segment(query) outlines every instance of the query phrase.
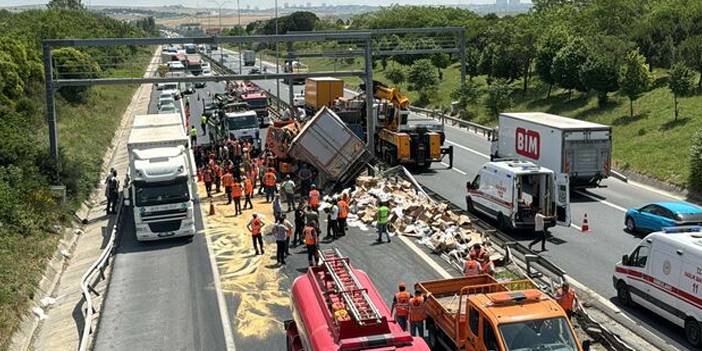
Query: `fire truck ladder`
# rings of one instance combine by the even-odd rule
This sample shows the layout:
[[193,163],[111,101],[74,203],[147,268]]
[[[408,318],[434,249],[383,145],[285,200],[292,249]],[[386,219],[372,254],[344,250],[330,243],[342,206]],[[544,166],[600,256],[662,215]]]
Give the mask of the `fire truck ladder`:
[[381,322],[381,315],[367,294],[367,289],[363,288],[349,265],[347,257],[343,257],[337,248],[320,250],[321,264],[326,268],[336,285],[336,289],[343,298],[346,306],[355,320],[361,325],[378,324]]

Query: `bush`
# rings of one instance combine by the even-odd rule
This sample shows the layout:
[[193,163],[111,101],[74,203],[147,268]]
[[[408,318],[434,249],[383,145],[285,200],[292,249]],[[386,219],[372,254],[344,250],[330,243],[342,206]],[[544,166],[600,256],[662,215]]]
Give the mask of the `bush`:
[[496,117],[502,112],[512,106],[513,102],[512,97],[512,87],[508,85],[506,81],[501,79],[496,81],[487,88],[487,94],[484,102],[491,114]]
[[693,137],[689,155],[690,159],[690,168],[688,180],[689,189],[696,192],[702,192],[702,131],[698,131]]

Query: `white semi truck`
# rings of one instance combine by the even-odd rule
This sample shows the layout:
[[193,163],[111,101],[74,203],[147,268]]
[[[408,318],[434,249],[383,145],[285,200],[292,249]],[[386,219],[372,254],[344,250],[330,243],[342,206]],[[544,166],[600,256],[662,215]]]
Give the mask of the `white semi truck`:
[[136,115],[127,144],[129,158],[128,185],[124,193],[125,203],[133,208],[136,236],[138,241],[154,240],[172,237],[191,236],[195,234],[193,177],[195,169],[189,146],[189,141],[179,114]]
[[612,149],[612,134],[610,126],[545,113],[537,112],[535,113],[503,113],[499,115],[498,128],[491,145],[491,160],[504,159],[516,159],[531,162],[554,171],[557,174],[567,174],[572,187],[597,187],[600,181],[608,177],[610,173]]

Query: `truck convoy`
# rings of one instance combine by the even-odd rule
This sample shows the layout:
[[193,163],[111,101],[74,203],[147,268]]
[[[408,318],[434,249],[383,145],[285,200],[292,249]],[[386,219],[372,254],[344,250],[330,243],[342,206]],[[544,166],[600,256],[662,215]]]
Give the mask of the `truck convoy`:
[[337,249],[330,249],[319,252],[321,263],[308,269],[307,273],[295,279],[291,289],[291,306],[293,319],[285,322],[287,351],[337,351],[368,350],[428,351],[429,348],[421,337],[414,337],[401,329],[368,276],[363,271],[352,268],[347,257],[343,257]]
[[695,347],[699,348],[702,344],[702,293],[700,287],[702,283],[702,227],[696,226],[666,228],[661,232],[655,232],[648,235],[627,255],[623,255],[622,260],[615,265],[613,276],[613,282],[619,302],[623,305],[638,305],[653,312],[684,329],[687,340]]
[[497,221],[499,228],[505,231],[516,229],[534,229],[534,217],[539,210],[546,218],[544,222],[546,228],[553,226],[557,223],[566,226],[570,226],[569,185],[566,175],[557,175],[553,171],[526,161],[513,160],[515,161],[498,161],[485,163],[481,168],[473,181],[467,182],[466,206],[469,211],[481,213]]
[[252,50],[244,50],[243,53],[243,61],[245,66],[254,66],[256,58],[255,59],[256,53]]
[[602,179],[606,179],[610,173],[612,150],[612,136],[611,127],[604,125],[539,112],[537,113],[504,113],[499,115],[497,131],[491,145],[491,160],[498,159],[517,159],[532,162],[552,170],[558,174],[568,174],[572,187],[597,187]]
[[125,204],[132,206],[137,240],[142,241],[172,237],[191,236],[195,235],[193,180],[194,164],[189,150],[189,139],[186,135],[180,114],[145,115],[135,116],[127,146],[129,157],[128,181],[124,196]]
[[578,345],[578,340],[566,314],[557,302],[540,291],[528,280],[514,281],[501,283],[488,275],[421,282],[415,286],[426,295],[425,311],[427,315],[428,342],[432,350],[458,350],[475,351],[498,350],[540,350],[585,351],[589,350],[589,342]]

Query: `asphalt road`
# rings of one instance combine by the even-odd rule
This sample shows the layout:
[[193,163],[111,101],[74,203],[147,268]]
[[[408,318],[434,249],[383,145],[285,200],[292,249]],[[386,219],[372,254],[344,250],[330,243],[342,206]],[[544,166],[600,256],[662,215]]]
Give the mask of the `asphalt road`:
[[[624,229],[624,212],[631,207],[638,207],[651,202],[666,200],[678,200],[658,191],[629,184],[611,178],[601,183],[606,187],[602,188],[575,191],[571,195],[571,206],[573,226],[552,228],[551,232],[553,236],[547,244],[547,251],[540,254],[565,270],[572,277],[598,294],[616,304],[616,292],[612,284],[613,267],[620,257],[634,249],[645,235],[628,233]],[[454,146],[454,170],[448,170],[446,165],[438,164],[433,165],[430,171],[416,176],[420,183],[465,209],[465,185],[467,180],[472,180],[482,164],[489,160],[490,144],[484,137],[456,128],[447,126],[446,133],[448,144]],[[637,323],[669,343],[674,349],[688,349],[692,346],[686,342],[683,330],[644,309],[619,306]],[[253,82],[274,94],[276,85],[275,80],[261,80]],[[588,216],[591,232],[583,233],[579,230],[584,214]],[[238,71],[238,57],[229,51],[231,59],[225,63],[231,68]],[[527,235],[512,233],[514,239],[526,244],[533,239]],[[280,87],[281,100],[288,100],[288,86],[281,82]],[[293,86],[296,92],[302,91],[303,86]],[[275,67],[265,63],[269,71]],[[415,114],[411,118],[423,118]]]
[[[94,350],[225,350],[225,342],[206,241],[203,235],[196,235],[192,240],[176,239],[142,243],[136,240],[133,218],[130,212],[123,216],[117,251],[113,258],[111,283],[100,315],[100,325],[94,343]],[[201,212],[196,204],[195,218],[197,231],[201,231],[203,227]],[[156,112],[153,93],[149,113]]]

